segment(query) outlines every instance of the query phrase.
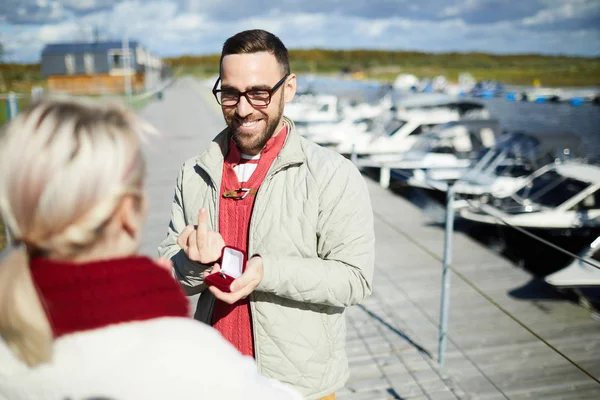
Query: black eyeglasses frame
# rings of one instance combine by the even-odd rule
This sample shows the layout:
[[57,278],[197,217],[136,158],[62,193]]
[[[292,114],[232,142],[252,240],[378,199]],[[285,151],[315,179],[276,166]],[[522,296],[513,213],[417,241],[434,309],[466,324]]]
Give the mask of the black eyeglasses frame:
[[[245,97],[249,104],[255,107],[267,107],[270,103],[273,95],[285,82],[287,78],[291,74],[287,73],[270,89],[252,89],[247,91],[241,92],[238,91],[237,102],[234,104],[223,105],[219,98],[219,94],[225,90],[220,89],[216,89],[221,79],[220,75],[217,79],[213,87],[212,92],[218,104],[224,107],[235,107],[239,103],[241,96]],[[265,104],[253,104],[253,100],[247,94],[254,92],[267,92],[269,95],[268,99]]]

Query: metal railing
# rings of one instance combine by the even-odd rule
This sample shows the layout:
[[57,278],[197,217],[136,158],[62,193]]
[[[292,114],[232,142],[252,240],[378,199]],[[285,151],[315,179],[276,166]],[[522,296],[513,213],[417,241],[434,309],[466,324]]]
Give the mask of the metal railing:
[[[443,258],[435,257],[442,262],[442,280],[440,310],[438,342],[438,361],[440,368],[444,369],[446,365],[445,355],[448,337],[448,322],[449,318],[451,285],[450,272],[454,274],[478,293],[483,298],[531,334],[537,339],[568,362],[600,385],[600,380],[587,370],[550,343],[526,324],[497,302],[459,271],[452,266],[452,250],[455,214],[457,207],[455,200],[454,185],[448,183],[445,208],[445,226]],[[520,227],[512,225],[497,214],[493,212],[493,208],[467,200],[468,204],[494,218],[499,222],[528,236],[554,249],[595,268],[600,270],[599,266],[588,258],[582,257],[558,246]],[[426,188],[439,192],[441,189],[425,183]],[[356,160],[355,155],[351,159]],[[398,174],[403,175],[398,170]]]

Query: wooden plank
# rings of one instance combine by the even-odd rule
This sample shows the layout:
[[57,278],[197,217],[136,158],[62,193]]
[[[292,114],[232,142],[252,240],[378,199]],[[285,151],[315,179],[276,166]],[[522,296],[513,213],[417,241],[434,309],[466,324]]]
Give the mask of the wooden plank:
[[[442,228],[413,204],[366,178],[375,216],[376,244],[376,265],[373,295],[361,305],[347,309],[348,320],[346,345],[351,373],[347,386],[338,392],[338,399],[450,398],[505,399],[580,399],[597,398],[597,384],[546,346],[454,274],[452,280],[447,368],[440,372],[437,363],[438,323],[440,305],[441,269],[444,236]],[[592,319],[587,311],[562,296],[535,282],[529,274],[464,234],[459,233],[454,236],[454,267],[495,302],[596,376],[600,376],[600,321]],[[211,98],[208,85],[188,79],[178,82],[165,92],[164,101],[152,103],[143,114],[168,135],[156,149],[147,149],[149,173],[147,185],[151,201],[151,210],[142,248],[144,254],[155,255],[156,247],[166,231],[175,178],[183,161],[201,152],[224,124]]]

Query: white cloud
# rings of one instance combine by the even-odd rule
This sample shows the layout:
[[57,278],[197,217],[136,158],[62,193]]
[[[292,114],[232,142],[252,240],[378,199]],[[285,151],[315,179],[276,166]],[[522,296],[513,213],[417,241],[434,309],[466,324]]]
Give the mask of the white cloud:
[[65,41],[65,38],[74,38],[81,34],[81,27],[77,23],[73,22],[66,22],[59,24],[42,26],[37,33],[38,41],[42,43],[63,42]]
[[[54,0],[50,0],[56,4],[60,4],[66,8],[82,11],[87,10],[92,10],[97,9],[103,7],[107,7],[112,5],[118,2],[120,0],[62,0],[58,1]],[[46,2],[48,0],[35,0],[40,1]]]
[[313,14],[305,13],[292,14],[294,15],[288,16],[287,22],[290,27],[306,29],[307,31],[320,30],[326,27],[328,20],[328,16],[324,14],[320,13]]
[[203,16],[196,14],[181,14],[183,15],[178,15],[168,21],[166,26],[166,30],[186,31],[201,30],[206,26],[207,22]]
[[372,20],[368,21],[359,21],[356,31],[360,34],[363,34],[369,37],[374,38],[380,37],[388,28],[390,25],[390,21],[386,20]]
[[376,18],[360,15],[349,15],[337,12],[297,12],[286,7],[292,0],[282,0],[281,8],[273,8],[242,19],[218,19],[211,12],[211,8],[219,5],[213,0],[126,0],[102,9],[105,4],[112,4],[115,0],[70,0],[59,3],[53,0],[23,0],[28,4],[32,1],[59,15],[76,2],[83,7],[94,7],[95,11],[76,18],[70,13],[58,21],[54,19],[42,25],[16,25],[0,18],[0,38],[14,60],[31,62],[39,60],[40,51],[46,43],[85,40],[92,40],[93,27],[100,28],[101,38],[120,40],[124,34],[141,42],[152,51],[164,56],[175,56],[183,54],[214,54],[219,52],[226,38],[244,29],[263,28],[277,34],[290,49],[317,47],[346,49],[355,48],[367,48],[436,51],[478,51],[508,53],[531,52],[600,55],[600,30],[589,26],[558,32],[551,30],[534,30],[532,26],[558,20],[567,20],[598,10],[597,0],[544,0],[544,8],[528,18],[476,24],[460,15],[482,5],[474,0],[466,0],[438,10],[447,17],[435,20],[393,15]]
[[455,4],[445,7],[438,13],[438,16],[443,17],[456,17],[465,12],[474,9],[478,4],[478,0],[465,0],[461,2],[455,2]]
[[523,19],[523,24],[527,26],[551,23],[576,17],[582,17],[590,12],[597,11],[600,3],[595,1],[581,0],[563,0],[559,1],[548,1],[548,7],[539,11],[534,15]]

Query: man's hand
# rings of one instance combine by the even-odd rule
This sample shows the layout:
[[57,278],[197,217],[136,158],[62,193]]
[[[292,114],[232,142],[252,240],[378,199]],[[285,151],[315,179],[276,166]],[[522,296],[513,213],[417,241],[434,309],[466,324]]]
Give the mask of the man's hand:
[[169,259],[165,257],[160,257],[154,261],[160,267],[170,272],[172,271],[173,265],[172,261]]
[[189,225],[181,232],[177,240],[178,245],[182,248],[189,259],[204,264],[210,264],[216,262],[221,256],[222,250],[225,244],[221,235],[217,232],[208,230],[208,214],[205,208],[201,208],[198,214],[198,226]]
[[[256,289],[262,280],[263,276],[263,264],[261,256],[255,256],[246,262],[246,269],[240,277],[232,282],[230,288],[231,292],[229,293],[224,292],[213,286],[209,286],[209,289],[216,298],[229,304],[233,304],[240,300],[245,298]],[[216,264],[214,265],[210,273],[217,273],[220,269],[220,265]]]

